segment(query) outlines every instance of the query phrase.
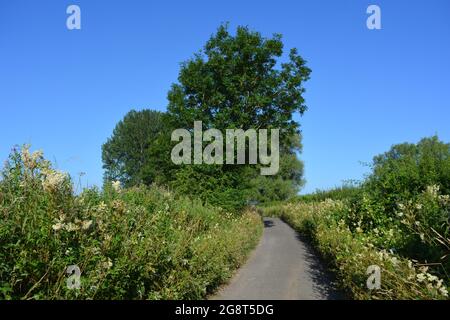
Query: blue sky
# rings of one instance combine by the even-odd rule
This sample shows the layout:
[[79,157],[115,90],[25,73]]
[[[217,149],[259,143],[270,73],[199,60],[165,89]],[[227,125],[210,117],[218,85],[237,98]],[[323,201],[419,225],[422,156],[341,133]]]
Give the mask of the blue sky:
[[[374,155],[385,151],[393,144],[406,141],[415,142],[422,137],[437,134],[448,143],[450,138],[450,0],[413,1],[361,1],[357,0],[335,1],[316,0],[276,1],[93,1],[82,0],[10,1],[0,0],[0,7],[0,159],[5,160],[14,144],[30,143],[36,149],[43,149],[47,157],[57,163],[57,167],[77,177],[79,172],[86,172],[83,184],[102,184],[101,146],[111,134],[116,123],[131,109],[148,108],[165,111],[167,103],[166,95],[170,86],[177,78],[180,62],[193,56],[222,22],[229,21],[232,29],[239,25],[246,25],[268,37],[277,32],[283,34],[286,52],[292,47],[297,47],[313,72],[305,96],[309,110],[301,119],[304,148],[303,155],[307,183],[302,193],[335,186],[348,179],[361,179],[367,170],[360,162],[370,162]],[[66,27],[66,7],[75,3],[81,7],[82,30],[69,31]],[[382,15],[382,30],[367,30],[366,25],[366,8],[371,4],[380,5]]]

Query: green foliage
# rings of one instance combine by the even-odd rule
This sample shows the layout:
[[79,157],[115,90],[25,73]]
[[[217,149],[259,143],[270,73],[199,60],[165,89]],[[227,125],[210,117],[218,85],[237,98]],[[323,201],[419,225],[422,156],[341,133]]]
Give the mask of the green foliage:
[[228,33],[227,26],[222,25],[206,44],[201,52],[196,54],[194,58],[182,64],[179,76],[179,84],[174,84],[168,95],[169,102],[168,111],[172,115],[177,126],[181,128],[190,128],[194,121],[202,121],[206,128],[214,127],[220,130],[236,128],[246,129],[253,128],[280,128],[292,135],[298,128],[298,124],[292,120],[293,113],[298,111],[301,115],[306,109],[302,95],[304,91],[303,82],[309,78],[310,70],[305,66],[305,62],[297,53],[296,49],[292,49],[289,56],[291,61],[281,64],[281,69],[276,69],[277,63],[283,52],[283,45],[280,34],[270,39],[265,39],[257,32],[250,31],[247,27],[238,27],[235,36]]
[[[201,52],[182,64],[177,83],[173,84],[168,94],[168,114],[147,110],[130,112],[115,128],[112,136],[103,146],[102,154],[105,171],[105,181],[119,181],[126,186],[159,184],[168,186],[184,194],[194,196],[206,202],[235,211],[239,210],[250,200],[262,202],[288,199],[294,196],[303,185],[303,164],[296,156],[301,150],[299,124],[291,118],[296,111],[301,115],[307,110],[303,97],[304,89],[303,84],[309,77],[311,71],[295,49],[290,50],[288,62],[280,63],[283,47],[280,34],[267,39],[245,27],[238,27],[235,36],[229,33],[226,25],[222,25],[206,44]],[[192,129],[194,121],[203,121],[203,129],[216,128],[224,133],[226,129],[280,129],[281,150],[279,174],[273,177],[260,177],[258,166],[242,165],[238,166],[228,165],[219,166],[205,165],[173,165],[170,155],[173,145],[170,132],[178,128]]]
[[169,185],[180,194],[187,194],[195,198],[203,200],[206,203],[221,207],[227,210],[237,212],[246,205],[246,200],[249,192],[245,177],[249,177],[254,172],[245,166],[241,166],[229,167],[228,170],[223,170],[222,166],[216,165],[189,165],[180,167],[176,172],[175,180]]
[[156,180],[156,174],[147,166],[153,166],[154,164],[148,161],[155,159],[148,157],[150,150],[161,147],[157,143],[165,125],[162,112],[147,110],[138,111],[132,110],[125,115],[124,119],[117,124],[112,135],[102,147],[102,154],[103,166],[105,170],[105,181],[119,181],[126,186],[130,186],[152,181]]
[[354,198],[359,196],[362,190],[358,185],[352,184],[347,184],[342,186],[327,190],[318,190],[311,194],[301,195],[297,196],[293,201],[305,202],[322,201],[327,199],[340,200],[349,199]]
[[419,143],[415,144],[406,143],[395,145],[386,153],[374,157],[373,166],[373,172],[368,178],[366,182],[366,192],[373,198],[380,202],[391,211],[395,209],[398,202],[412,198],[425,190],[427,186],[438,185],[444,194],[450,194],[450,144],[446,144],[439,140],[437,136],[422,139]]
[[[279,174],[274,177],[260,177],[258,166],[242,166],[235,168],[225,165],[212,169],[199,164],[194,168],[182,168],[175,174],[176,178],[171,185],[189,194],[193,192],[201,198],[225,206],[231,205],[238,209],[249,200],[266,201],[285,200],[295,195],[303,184],[303,163],[297,159],[297,154],[301,149],[299,126],[292,118],[295,111],[301,114],[306,110],[303,97],[303,83],[309,78],[310,70],[306,67],[306,63],[297,53],[296,49],[291,49],[289,62],[281,63],[281,68],[276,68],[283,51],[283,46],[280,35],[267,39],[245,27],[238,27],[234,36],[229,33],[226,26],[222,25],[195,57],[182,64],[178,79],[179,83],[173,85],[168,95],[168,113],[175,128],[191,128],[195,121],[202,121],[204,129],[215,128],[225,133],[225,129],[263,129],[279,128],[281,133],[281,169]],[[200,191],[192,189],[192,185],[201,186]],[[214,179],[210,175],[210,171],[214,171]]]
[[[449,208],[439,203],[439,193],[445,195],[450,194],[450,145],[439,141],[437,135],[429,138],[424,138],[416,144],[406,143],[395,145],[387,152],[374,158],[373,170],[362,185],[361,195],[350,199],[351,213],[345,218],[349,225],[357,225],[371,233],[375,232],[380,233],[378,245],[394,247],[400,254],[423,261],[430,261],[443,263],[446,269],[450,266],[448,257],[442,260],[450,251],[450,247],[445,247],[426,244],[420,236],[424,237],[424,232],[411,234],[411,226],[406,224],[404,220],[398,219],[398,215],[403,215],[406,207],[411,212],[411,204],[416,205],[414,216],[421,219],[416,222],[421,224],[426,230],[434,230],[445,238],[449,238]],[[386,242],[382,235],[391,232],[395,232],[396,238]],[[434,198],[429,195],[435,194]]]
[[[386,249],[380,246],[380,238],[387,242],[398,236],[394,230],[387,233],[383,233],[372,230],[364,230],[358,226],[349,225],[344,219],[352,210],[346,201],[328,199],[324,201],[290,203],[271,207],[271,211],[275,212],[291,225],[300,232],[310,237],[316,247],[322,255],[328,261],[335,272],[340,285],[349,295],[356,299],[447,299],[450,280],[442,269],[442,265],[430,265],[398,254],[394,248]],[[381,288],[372,290],[368,289],[366,283],[368,278],[367,267],[377,265],[381,270]],[[437,248],[437,239],[444,239],[429,231],[430,243],[435,242],[431,247]],[[417,230],[410,229],[410,236],[419,235]],[[449,203],[439,205],[441,209],[448,210]],[[409,223],[416,225],[417,220],[412,217]]]
[[277,201],[283,201],[291,199],[296,196],[302,186],[304,185],[305,181],[303,178],[304,172],[304,163],[298,159],[297,154],[302,151],[301,136],[300,134],[295,134],[290,136],[288,142],[283,145],[280,151],[280,166],[278,174],[273,176],[264,176],[258,175],[250,180],[250,198],[261,204]]
[[[43,159],[41,152],[30,153],[26,147],[13,152],[4,170],[0,186],[0,299],[202,299],[230,277],[231,273],[242,263],[250,249],[255,245],[262,231],[262,225],[258,215],[249,211],[236,215],[215,207],[203,205],[200,201],[174,195],[165,189],[154,187],[136,187],[123,190],[118,183],[106,184],[102,192],[95,189],[87,189],[77,196],[72,192],[73,186],[68,176],[53,169],[50,163]],[[81,288],[69,290],[66,285],[66,267],[77,264],[81,270]]]
[[[330,259],[335,266],[342,285],[357,298],[393,298],[398,299],[443,298],[447,293],[444,284],[449,285],[450,263],[450,200],[449,196],[450,172],[450,144],[442,143],[437,137],[423,138],[419,143],[394,145],[391,150],[374,158],[373,171],[359,186],[348,186],[298,197],[288,205],[276,205],[262,209],[264,213],[280,215],[298,229],[311,237],[323,255]],[[364,288],[364,268],[375,263],[383,267],[383,289],[370,293]]]

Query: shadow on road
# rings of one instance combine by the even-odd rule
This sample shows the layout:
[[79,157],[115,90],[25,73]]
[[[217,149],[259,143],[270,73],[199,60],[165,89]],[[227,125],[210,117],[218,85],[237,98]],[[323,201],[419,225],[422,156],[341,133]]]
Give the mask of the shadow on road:
[[337,289],[335,277],[329,272],[325,269],[326,263],[319,256],[319,254],[311,244],[309,239],[296,231],[296,236],[298,240],[304,244],[305,250],[303,253],[303,259],[311,266],[306,271],[311,277],[313,279],[316,290],[326,297],[330,300],[344,300],[348,299],[343,292]]

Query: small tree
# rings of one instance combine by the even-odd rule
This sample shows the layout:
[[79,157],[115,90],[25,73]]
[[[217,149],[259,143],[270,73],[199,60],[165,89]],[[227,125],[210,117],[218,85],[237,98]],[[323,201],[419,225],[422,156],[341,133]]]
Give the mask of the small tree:
[[440,141],[437,136],[424,138],[416,144],[405,143],[395,145],[387,152],[374,157],[372,174],[368,178],[366,184],[367,191],[374,195],[378,201],[383,202],[389,209],[394,210],[398,201],[412,198],[424,191],[429,186],[434,185],[438,185],[444,194],[450,194],[450,144]]
[[134,185],[146,182],[149,184],[154,177],[149,176],[148,172],[144,174],[149,158],[149,150],[156,146],[155,144],[164,127],[163,113],[155,111],[149,110],[136,111],[132,109],[116,126],[112,135],[102,147],[102,153],[103,167],[105,171],[104,177],[106,181],[118,180],[126,186]]

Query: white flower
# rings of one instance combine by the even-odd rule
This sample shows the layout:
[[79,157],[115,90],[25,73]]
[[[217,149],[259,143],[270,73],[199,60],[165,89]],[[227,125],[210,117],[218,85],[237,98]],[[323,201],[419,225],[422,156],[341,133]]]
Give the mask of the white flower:
[[438,185],[431,185],[433,186],[428,186],[426,190],[426,194],[427,193],[433,197],[437,197],[439,190],[440,189]]
[[69,222],[69,223],[65,225],[65,230],[70,232],[74,231],[79,230],[79,227],[75,224],[71,222]]
[[426,278],[425,274],[421,273],[416,276],[418,281],[419,282],[423,282]]
[[64,226],[64,224],[60,222],[59,222],[55,224],[53,226],[52,224],[52,229],[56,231],[57,231],[63,228]]
[[397,266],[399,261],[396,257],[392,257],[391,259],[391,263],[395,266]]
[[106,269],[110,269],[113,265],[113,264],[110,258],[108,258],[108,260],[102,263],[102,266]]
[[428,281],[433,282],[433,281],[437,281],[439,279],[435,276],[430,274],[427,274]]
[[120,192],[121,190],[121,185],[120,181],[116,181],[112,182],[112,187],[116,192]]
[[448,292],[446,288],[445,287],[441,287],[440,289],[439,287],[439,291],[443,296],[448,297]]
[[44,174],[45,177],[42,182],[42,185],[45,191],[47,191],[51,192],[57,190],[63,185],[67,178],[67,174],[54,170],[44,170],[43,174]]
[[85,230],[89,229],[92,224],[92,220],[85,220],[87,221],[82,221],[82,229]]

